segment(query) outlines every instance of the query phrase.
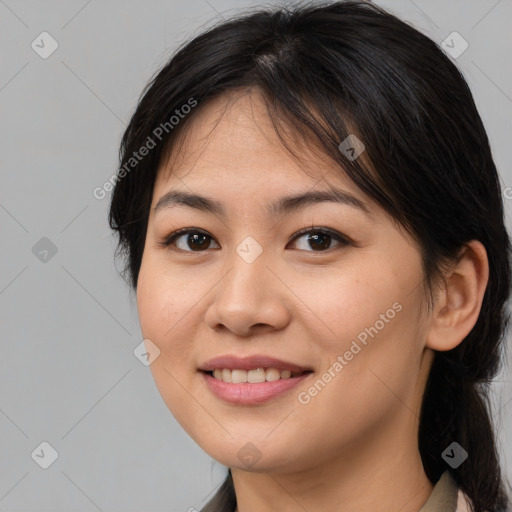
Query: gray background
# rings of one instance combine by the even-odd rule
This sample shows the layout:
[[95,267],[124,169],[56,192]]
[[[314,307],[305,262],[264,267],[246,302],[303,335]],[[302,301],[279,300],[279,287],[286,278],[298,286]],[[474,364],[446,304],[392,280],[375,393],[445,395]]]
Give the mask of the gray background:
[[[163,403],[147,368],[132,353],[142,340],[134,298],[118,274],[113,258],[114,242],[106,221],[110,194],[103,200],[94,199],[92,189],[103,184],[116,170],[118,143],[145,83],[180,43],[220,18],[261,2],[227,0],[73,1],[0,0],[0,46],[2,69],[0,77],[1,160],[0,219],[2,236],[2,262],[0,269],[1,356],[0,361],[0,511],[183,511],[200,507],[223,478],[226,469],[214,462],[183,432]],[[453,1],[391,0],[377,2],[415,25],[438,43],[457,30],[470,45],[456,61],[469,83],[489,135],[505,193],[508,224],[512,195],[511,161],[512,75],[510,67],[512,0]],[[493,386],[494,406],[506,476],[512,480],[512,391],[509,353],[508,368]],[[59,45],[53,54],[44,60],[30,46],[43,30],[49,32]],[[37,447],[46,440],[60,455],[48,469],[41,469],[32,453],[49,454]],[[58,250],[53,253],[44,237]]]

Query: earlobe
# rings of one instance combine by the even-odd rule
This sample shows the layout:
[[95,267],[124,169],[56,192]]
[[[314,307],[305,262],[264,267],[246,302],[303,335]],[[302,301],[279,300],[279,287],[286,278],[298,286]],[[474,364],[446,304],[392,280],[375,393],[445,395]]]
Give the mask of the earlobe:
[[451,350],[460,344],[476,324],[481,308],[489,274],[489,268],[486,250],[481,242],[473,240],[464,245],[460,252],[458,261],[450,268],[445,277],[445,285],[438,290],[436,304],[430,319],[430,325],[427,337],[426,346],[434,350],[443,351]]

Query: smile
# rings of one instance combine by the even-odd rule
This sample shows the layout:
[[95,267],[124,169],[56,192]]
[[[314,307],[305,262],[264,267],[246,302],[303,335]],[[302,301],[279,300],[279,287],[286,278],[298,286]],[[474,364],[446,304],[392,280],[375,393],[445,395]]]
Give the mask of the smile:
[[289,370],[280,370],[271,366],[270,368],[258,368],[247,371],[242,369],[231,369],[227,368],[221,369],[218,368],[209,373],[216,379],[228,383],[254,383],[273,382],[282,379],[294,378],[304,373],[305,372],[292,372]]
[[199,365],[199,370],[210,392],[216,397],[226,402],[239,405],[254,405],[266,402],[283,394],[296,386],[313,373],[312,369],[266,355],[257,354],[250,356],[242,357],[235,355],[222,355],[209,360]]

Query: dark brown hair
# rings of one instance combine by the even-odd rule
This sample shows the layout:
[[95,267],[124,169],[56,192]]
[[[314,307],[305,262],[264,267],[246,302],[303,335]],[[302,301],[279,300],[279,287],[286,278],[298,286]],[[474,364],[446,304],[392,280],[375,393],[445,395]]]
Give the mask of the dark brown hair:
[[[472,499],[473,512],[496,512],[506,510],[509,504],[501,474],[488,398],[488,384],[499,370],[509,318],[506,302],[510,292],[510,241],[505,227],[500,184],[486,133],[465,79],[454,64],[431,39],[376,5],[359,0],[334,3],[258,10],[218,24],[182,46],[146,87],[123,137],[120,152],[121,165],[111,202],[109,223],[119,236],[119,250],[126,258],[130,282],[135,290],[142,257],[154,182],[161,159],[193,117],[210,100],[237,88],[257,88],[266,97],[269,113],[284,144],[289,146],[278,127],[283,126],[326,154],[365,193],[371,197],[417,240],[421,253],[426,286],[432,302],[432,284],[440,278],[446,263],[453,260],[466,242],[479,239],[487,251],[490,273],[479,318],[469,335],[453,350],[436,353],[423,398],[418,443],[425,471],[432,484],[448,469],[460,488]],[[219,494],[202,510],[207,511],[235,510],[236,501],[230,472]],[[339,144],[354,131],[365,144],[368,166],[360,158],[350,161],[339,149]],[[440,455],[455,440],[470,454],[458,468],[450,468]],[[169,119],[186,104],[193,98],[199,105],[175,123]],[[155,147],[135,163],[131,159],[151,139]]]

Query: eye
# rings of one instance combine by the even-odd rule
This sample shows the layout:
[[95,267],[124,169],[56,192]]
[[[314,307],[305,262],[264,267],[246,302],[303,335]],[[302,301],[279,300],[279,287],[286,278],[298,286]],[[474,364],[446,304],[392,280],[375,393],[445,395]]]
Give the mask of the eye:
[[304,238],[306,240],[301,244],[300,250],[308,250],[308,247],[312,248],[314,252],[324,252],[327,250],[332,248],[331,244],[334,240],[339,245],[345,246],[351,243],[348,238],[333,230],[326,228],[306,228],[298,232],[291,242]]
[[[210,248],[210,245],[213,240],[211,236],[202,230],[187,228],[182,228],[172,233],[158,244],[164,247],[176,246],[180,250],[190,252],[202,252],[205,250]],[[186,248],[192,248],[192,250]]]
[[[211,247],[211,243],[215,240],[206,232],[198,229],[188,228],[182,228],[172,233],[159,242],[159,245],[163,247],[169,247],[173,246],[182,251],[189,252],[203,252]],[[300,250],[308,250],[308,245],[315,252],[324,252],[332,247],[331,245],[334,240],[339,245],[345,246],[351,244],[351,241],[346,237],[335,231],[328,228],[316,228],[312,227],[303,229],[296,234],[291,242],[304,238],[306,240],[301,245]],[[216,248],[219,248],[218,243]]]

